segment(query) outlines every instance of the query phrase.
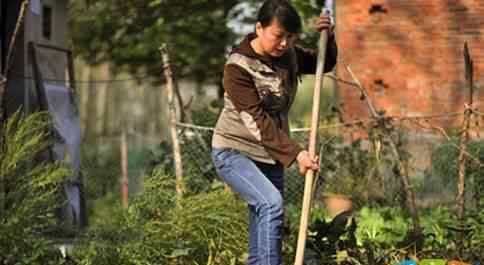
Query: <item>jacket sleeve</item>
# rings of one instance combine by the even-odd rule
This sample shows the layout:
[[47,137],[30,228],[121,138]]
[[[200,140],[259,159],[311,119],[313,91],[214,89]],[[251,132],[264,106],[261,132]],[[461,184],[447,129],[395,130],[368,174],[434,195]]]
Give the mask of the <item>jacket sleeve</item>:
[[[296,53],[298,66],[300,74],[313,74],[316,72],[318,51],[313,49],[307,49],[297,46],[295,47]],[[324,71],[325,73],[332,71],[332,70],[336,64],[337,60],[338,50],[335,40],[334,33],[328,40],[326,52]]]
[[246,127],[251,133],[260,143],[271,156],[275,160],[281,162],[285,167],[289,167],[296,158],[298,154],[302,149],[297,142],[289,138],[286,132],[279,128],[272,118],[263,108],[262,103],[254,83],[249,73],[240,66],[232,64],[227,64],[224,70],[224,88],[229,97],[240,115]]

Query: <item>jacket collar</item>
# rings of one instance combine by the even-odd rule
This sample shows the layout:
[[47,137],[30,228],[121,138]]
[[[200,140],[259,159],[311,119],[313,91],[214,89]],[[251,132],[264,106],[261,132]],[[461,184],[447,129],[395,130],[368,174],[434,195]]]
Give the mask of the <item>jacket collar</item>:
[[239,45],[233,47],[231,53],[238,53],[246,56],[249,57],[257,59],[270,66],[274,64],[277,59],[273,57],[268,55],[264,56],[257,53],[255,51],[252,47],[250,43],[251,41],[257,37],[255,33],[249,33],[243,40]]

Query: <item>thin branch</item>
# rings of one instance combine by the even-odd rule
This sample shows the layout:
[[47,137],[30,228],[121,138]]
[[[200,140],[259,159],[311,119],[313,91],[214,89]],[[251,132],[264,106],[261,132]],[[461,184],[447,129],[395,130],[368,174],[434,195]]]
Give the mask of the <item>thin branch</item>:
[[426,129],[433,130],[437,131],[447,139],[451,146],[455,148],[456,150],[461,151],[469,158],[476,162],[480,167],[484,167],[484,165],[480,160],[480,159],[474,156],[468,152],[464,150],[457,145],[452,138],[446,131],[444,128],[432,124],[427,120],[423,120],[429,125],[427,126],[423,125],[417,121],[415,121],[415,125],[416,124],[420,127]]
[[[407,197],[407,205],[411,213],[412,220],[413,222],[414,230],[420,232],[421,228],[420,228],[417,210],[415,200],[415,195],[412,189],[408,172],[406,165],[407,164],[402,157],[400,152],[393,138],[389,134],[387,130],[385,130],[382,136],[387,138],[393,153],[397,159],[398,163],[397,163],[400,174],[404,187],[405,192]],[[357,78],[351,69],[349,65],[342,61],[344,66],[355,82],[360,90],[366,103],[369,110],[375,121],[380,127],[384,127],[386,123],[384,115],[381,115],[377,113],[373,103],[370,98],[368,93],[361,83]]]
[[193,129],[200,130],[208,131],[212,131],[215,129],[212,127],[200,126],[192,124],[185,123],[179,122],[175,122],[175,125],[181,127]]
[[334,80],[335,81],[346,84],[351,86],[358,87],[358,84],[354,82],[348,81],[338,77],[332,74],[329,74],[325,75],[325,76]]
[[[361,120],[363,119],[358,119],[349,122],[341,123],[337,123],[329,125],[323,126],[319,126],[319,128],[320,130],[337,128],[346,127],[351,127],[355,125],[364,125],[365,123],[367,124],[371,122],[371,119]],[[295,128],[290,130],[292,132],[306,132],[310,130],[310,128]]]
[[472,113],[480,116],[484,116],[484,112],[481,112],[476,109],[472,109],[472,111],[471,109]]
[[370,98],[368,93],[361,83],[355,75],[351,69],[349,65],[344,62],[343,63],[343,64],[346,69],[351,76],[357,86],[364,97],[366,103],[370,111],[372,116],[375,118],[379,118],[380,115],[377,113],[373,103]]

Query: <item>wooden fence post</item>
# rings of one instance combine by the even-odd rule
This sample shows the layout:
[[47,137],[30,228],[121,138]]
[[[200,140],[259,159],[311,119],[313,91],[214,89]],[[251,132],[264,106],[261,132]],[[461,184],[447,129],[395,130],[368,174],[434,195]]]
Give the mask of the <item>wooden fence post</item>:
[[465,166],[466,162],[466,147],[469,140],[469,130],[471,122],[472,115],[473,97],[473,62],[470,56],[468,48],[467,41],[464,45],[465,74],[466,84],[469,89],[469,100],[468,105],[465,109],[464,121],[462,130],[462,134],[460,136],[459,152],[459,156],[458,161],[459,161],[458,182],[458,193],[457,198],[458,212],[458,216],[461,220],[463,218],[465,210],[465,176],[466,170]]
[[129,188],[128,167],[128,148],[125,129],[123,130],[120,141],[121,161],[121,169],[122,175],[121,184],[121,188],[123,207],[126,208],[128,207],[128,196]]
[[180,145],[178,139],[176,127],[176,109],[174,101],[174,97],[173,76],[166,44],[164,44],[160,47],[160,51],[163,65],[166,82],[166,86],[168,98],[169,116],[169,125],[170,131],[173,147],[173,154],[175,162],[176,186],[177,204],[178,206],[183,196],[184,191],[183,170],[182,165],[181,150]]

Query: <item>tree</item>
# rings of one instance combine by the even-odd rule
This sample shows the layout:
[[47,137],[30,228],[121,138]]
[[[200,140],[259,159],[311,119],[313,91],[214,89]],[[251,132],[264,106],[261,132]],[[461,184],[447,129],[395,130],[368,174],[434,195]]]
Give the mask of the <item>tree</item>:
[[[207,81],[211,83],[220,84],[227,50],[235,42],[237,35],[227,24],[236,17],[244,16],[239,22],[252,24],[256,15],[252,12],[246,13],[247,7],[259,6],[262,1],[250,0],[195,0],[189,1],[165,0],[92,0],[87,2],[81,1],[70,1],[69,23],[72,45],[76,55],[80,56],[90,64],[96,64],[108,61],[112,62],[117,69],[126,69],[135,74],[141,74],[146,73],[157,78],[161,76],[161,64],[158,49],[162,43],[167,43],[171,51],[170,55],[174,72],[177,78],[189,78],[201,83]],[[320,12],[321,1],[294,0],[293,4],[298,9],[307,30],[301,37],[301,41],[311,47],[316,47],[318,35],[312,27],[312,21]]]
[[167,43],[170,49],[175,75],[179,78],[189,78],[200,83],[207,81],[213,83],[217,83],[221,81],[227,45],[233,42],[236,36],[227,26],[227,22],[230,18],[232,8],[242,1],[232,0],[198,0],[190,1],[168,0],[92,0],[87,4],[81,1],[70,1],[70,19],[69,23],[72,43],[75,53],[84,59],[90,64],[96,64],[108,61],[112,62],[117,70],[127,70],[131,73],[141,75],[145,74],[159,78],[161,74],[162,67],[158,49],[162,43]]

